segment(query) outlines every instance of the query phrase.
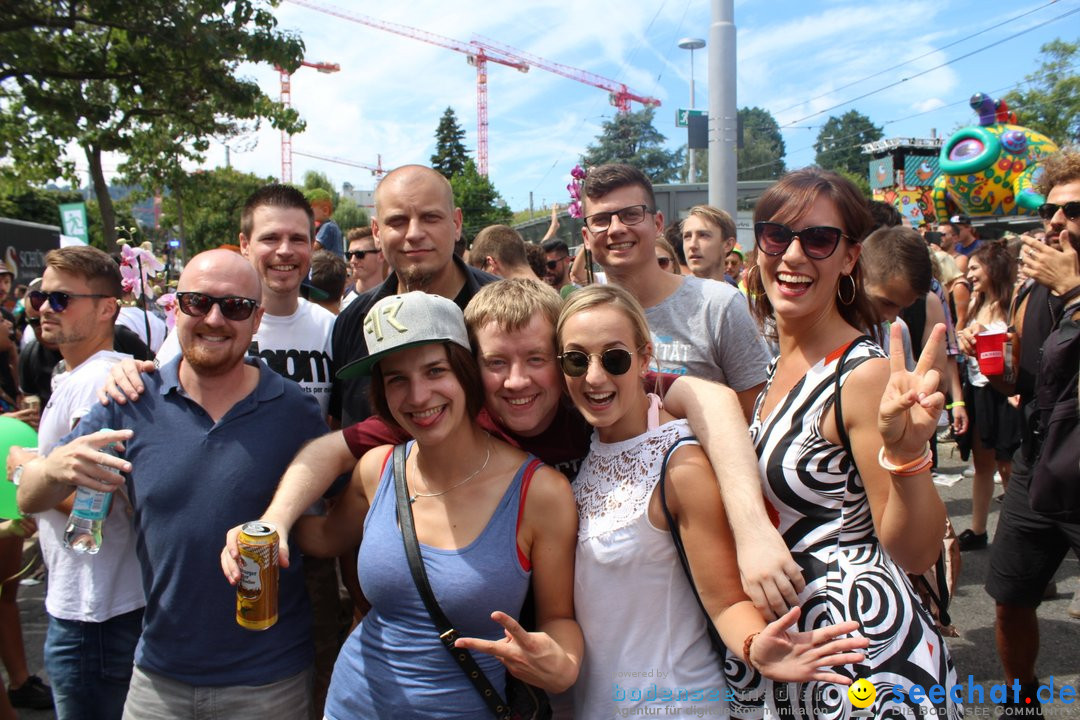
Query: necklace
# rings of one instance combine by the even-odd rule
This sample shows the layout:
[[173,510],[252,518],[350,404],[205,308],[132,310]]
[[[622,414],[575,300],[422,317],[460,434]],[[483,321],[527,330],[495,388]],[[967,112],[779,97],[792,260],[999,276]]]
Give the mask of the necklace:
[[484,462],[480,467],[465,478],[452,486],[441,491],[432,493],[426,493],[417,491],[410,496],[409,500],[410,504],[415,503],[418,498],[423,497],[427,498],[436,497],[446,494],[455,489],[462,486],[472,480],[478,475],[487,467],[491,457],[491,436],[488,434],[487,451]]

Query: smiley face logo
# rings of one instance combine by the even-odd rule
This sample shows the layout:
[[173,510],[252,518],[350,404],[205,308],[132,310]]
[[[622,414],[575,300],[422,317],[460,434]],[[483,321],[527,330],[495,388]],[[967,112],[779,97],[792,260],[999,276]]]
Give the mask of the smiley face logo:
[[873,704],[876,698],[876,688],[872,683],[865,679],[859,679],[850,686],[848,690],[848,696],[852,705],[857,708],[866,708]]

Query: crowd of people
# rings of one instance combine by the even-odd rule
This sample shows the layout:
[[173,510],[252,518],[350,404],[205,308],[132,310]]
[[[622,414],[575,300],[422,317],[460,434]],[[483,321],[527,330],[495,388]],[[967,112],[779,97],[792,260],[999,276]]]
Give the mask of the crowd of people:
[[[134,353],[121,335],[120,274],[112,257],[90,247],[56,249],[23,303],[39,348],[5,349],[11,413],[40,427],[37,452],[13,447],[7,463],[21,509],[35,518],[48,571],[45,663],[58,718],[408,718],[553,717],[586,720],[663,712],[755,718],[848,718],[856,712],[846,686],[863,679],[878,688],[869,714],[964,715],[952,693],[920,695],[904,688],[956,684],[946,622],[920,591],[920,577],[946,561],[950,541],[966,551],[992,548],[987,590],[997,603],[996,639],[1005,675],[1024,689],[1017,711],[1037,709],[1038,603],[1068,548],[1080,553],[1080,505],[1069,486],[1080,466],[1057,408],[1076,409],[1080,314],[1080,155],[1066,151],[1047,161],[1042,179],[1044,236],[982,241],[963,215],[920,231],[903,225],[895,209],[875,207],[843,176],[810,167],[782,176],[755,203],[753,249],[739,248],[730,214],[697,205],[680,221],[665,221],[648,176],[628,164],[591,167],[582,187],[583,227],[578,253],[557,237],[557,214],[542,243],[528,243],[510,226],[485,227],[460,254],[463,220],[447,179],[431,168],[411,164],[389,172],[377,186],[371,227],[341,231],[330,219],[330,198],[281,185],[261,187],[243,205],[237,252],[218,248],[192,257],[178,280],[175,328],[157,347]],[[280,531],[280,612],[274,626],[255,633],[234,622],[241,525],[259,518]],[[934,483],[939,433],[954,434],[974,462],[972,527],[956,535]],[[75,487],[114,493],[99,554],[75,555],[63,543]],[[982,334],[1003,333],[1007,371],[995,372],[977,360]],[[986,535],[996,471],[1006,489],[996,537]],[[30,388],[47,398],[43,412],[17,407]],[[34,679],[8,667],[13,693]],[[18,540],[35,526],[27,520],[6,530]]]

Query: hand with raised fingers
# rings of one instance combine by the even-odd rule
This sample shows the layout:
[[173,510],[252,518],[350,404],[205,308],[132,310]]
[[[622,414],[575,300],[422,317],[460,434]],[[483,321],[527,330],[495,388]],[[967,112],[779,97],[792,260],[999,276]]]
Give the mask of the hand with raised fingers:
[[938,390],[945,359],[945,325],[938,323],[934,328],[912,372],[906,370],[900,327],[894,323],[891,329],[890,362],[891,374],[879,407],[878,427],[888,459],[895,463],[906,463],[923,455],[937,428],[937,423],[944,406],[944,395]]
[[509,672],[522,681],[551,692],[562,692],[576,680],[577,670],[575,664],[555,641],[545,632],[528,632],[516,621],[505,613],[498,611],[491,614],[492,620],[501,625],[504,631],[504,640],[492,641],[476,638],[459,638],[454,646],[491,655],[497,658]]
[[865,656],[857,650],[868,646],[868,639],[861,637],[844,637],[858,629],[858,622],[850,621],[807,631],[791,631],[802,611],[795,606],[779,619],[771,623],[754,636],[749,646],[749,658],[753,666],[770,679],[785,682],[800,682],[815,681],[836,683],[846,685],[851,683],[851,679],[832,670],[838,666],[862,662]]

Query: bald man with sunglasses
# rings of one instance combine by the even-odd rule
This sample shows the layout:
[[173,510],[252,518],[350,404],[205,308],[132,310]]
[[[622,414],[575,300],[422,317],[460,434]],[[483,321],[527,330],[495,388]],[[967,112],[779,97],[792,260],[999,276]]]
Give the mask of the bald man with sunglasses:
[[[279,476],[302,445],[327,430],[316,399],[257,360],[245,357],[263,316],[259,273],[242,256],[220,249],[203,253],[190,260],[179,281],[176,331],[182,354],[143,379],[147,391],[138,403],[96,405],[53,452],[26,465],[17,497],[24,513],[48,509],[77,486],[114,493],[116,506],[129,497],[141,582],[147,606],[123,718],[195,717],[242,719],[267,717],[308,720],[312,671],[311,613],[300,565],[281,571],[278,624],[253,634],[234,622],[236,591],[212,573],[222,534],[233,526],[256,518],[272,497]],[[123,444],[119,457],[101,450],[112,442]],[[122,539],[106,532],[103,547]],[[78,303],[94,302],[80,295]]]

